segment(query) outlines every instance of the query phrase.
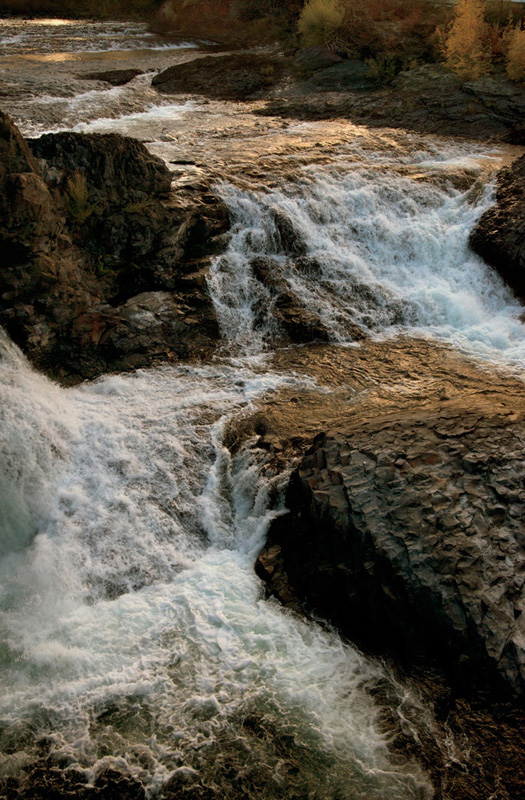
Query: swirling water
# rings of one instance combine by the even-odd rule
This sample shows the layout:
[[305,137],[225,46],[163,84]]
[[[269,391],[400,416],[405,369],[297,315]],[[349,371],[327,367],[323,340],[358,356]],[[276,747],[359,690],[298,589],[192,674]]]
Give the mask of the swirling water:
[[[401,330],[439,337],[475,354],[510,364],[524,364],[523,338],[518,305],[498,279],[467,249],[468,232],[492,197],[482,177],[491,161],[483,149],[390,133],[383,141],[349,124],[347,137],[327,164],[295,164],[291,176],[252,187],[221,176],[216,185],[232,214],[232,234],[228,248],[214,263],[209,285],[231,356],[206,367],[168,367],[106,378],[74,389],[62,389],[35,372],[2,333],[0,340],[0,486],[3,502],[0,512],[0,684],[0,777],[14,775],[30,763],[43,740],[56,765],[83,769],[87,781],[108,764],[141,780],[153,798],[173,776],[214,785],[220,796],[407,800],[430,797],[429,782],[414,763],[392,761],[380,710],[369,689],[388,681],[401,726],[418,703],[378,665],[335,635],[266,601],[252,564],[278,506],[273,501],[284,479],[266,476],[260,467],[264,456],[252,447],[232,456],[222,442],[229,419],[280,386],[305,386],[306,378],[271,373],[261,359],[276,333],[268,290],[257,281],[251,265],[256,256],[270,257],[285,274],[294,293],[309,311],[320,313],[334,342],[349,343],[348,324],[356,322],[372,335],[393,336]],[[145,75],[125,88],[76,90],[70,95],[30,96],[18,118],[27,134],[63,126],[141,134],[155,153],[160,147],[167,160],[181,152],[165,136],[193,106],[186,103],[154,99]],[[129,39],[122,27],[99,28],[82,22],[69,44],[53,38],[55,26],[22,29],[2,45],[12,52],[66,48],[73,52],[121,50]],[[295,258],[276,228],[275,213],[286,216],[303,255]],[[320,127],[295,125],[287,132],[293,146],[306,135],[318,136]],[[123,107],[106,114],[116,99],[126,97]]]

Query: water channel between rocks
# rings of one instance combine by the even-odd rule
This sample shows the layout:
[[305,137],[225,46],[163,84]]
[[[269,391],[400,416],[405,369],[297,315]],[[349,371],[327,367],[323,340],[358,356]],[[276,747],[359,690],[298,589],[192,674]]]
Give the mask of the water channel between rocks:
[[[190,97],[160,97],[150,85],[153,72],[196,55],[189,43],[168,46],[136,25],[50,22],[0,22],[0,104],[28,137],[59,130],[117,132],[138,138],[173,169],[174,189],[210,179],[230,210],[233,228],[225,252],[213,262],[208,283],[226,344],[222,356],[209,365],[161,367],[63,389],[36,373],[4,335],[0,341],[0,496],[0,630],[0,778],[14,777],[44,754],[60,770],[77,769],[90,781],[109,766],[141,781],[153,798],[171,786],[215,786],[227,796],[410,800],[431,797],[429,781],[415,762],[392,757],[376,689],[385,684],[401,730],[426,714],[415,691],[397,683],[386,669],[331,633],[265,600],[253,564],[270,522],[281,509],[276,499],[285,479],[262,471],[263,452],[244,447],[233,457],[222,443],[229,420],[277,391],[314,391],[315,379],[270,357],[279,333],[271,291],[257,277],[257,263],[266,258],[306,309],[321,316],[331,343],[351,348],[353,325],[384,341],[400,335],[432,338],[521,375],[525,360],[521,308],[498,277],[467,249],[468,232],[492,199],[491,178],[511,151],[384,130],[371,131],[344,121],[293,123],[253,115],[258,104],[230,104]],[[134,66],[145,71],[121,88],[82,79],[83,72]],[[417,375],[395,386],[400,394],[414,392]]]

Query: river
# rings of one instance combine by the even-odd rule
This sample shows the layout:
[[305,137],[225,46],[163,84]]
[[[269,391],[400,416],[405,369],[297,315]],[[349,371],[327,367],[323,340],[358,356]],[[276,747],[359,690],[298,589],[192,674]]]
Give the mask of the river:
[[[351,325],[357,323],[368,335],[386,339],[401,334],[435,338],[468,354],[522,374],[525,348],[520,306],[497,276],[467,249],[468,233],[492,199],[492,177],[510,153],[478,144],[454,142],[391,130],[369,130],[341,120],[297,124],[253,115],[258,106],[159,96],[149,83],[156,70],[195,56],[195,45],[158,40],[138,24],[51,21],[0,21],[0,89],[2,105],[28,137],[59,130],[118,132],[138,138],[171,166],[175,188],[209,177],[231,212],[232,228],[227,250],[213,262],[208,284],[226,343],[221,357],[208,365],[163,367],[107,377],[65,390],[34,371],[4,334],[0,341],[0,491],[4,502],[0,510],[0,779],[15,778],[43,755],[57,770],[78,770],[88,783],[109,766],[140,781],[151,798],[162,797],[167,785],[212,787],[216,797],[421,800],[433,796],[429,780],[416,762],[391,754],[377,687],[386,685],[398,726],[406,730],[427,715],[415,688],[397,682],[386,666],[362,654],[334,633],[267,601],[252,567],[271,520],[283,509],[278,498],[286,477],[263,471],[264,454],[252,446],[232,456],[222,442],[228,421],[280,387],[308,388],[313,378],[271,369],[268,357],[279,338],[269,290],[256,280],[250,265],[258,256],[270,256],[283,270],[304,307],[321,315],[333,343],[352,348]],[[136,66],[144,72],[120,88],[82,77],[94,69]],[[283,248],[274,220],[277,211],[290,220],[303,252],[300,267]]]

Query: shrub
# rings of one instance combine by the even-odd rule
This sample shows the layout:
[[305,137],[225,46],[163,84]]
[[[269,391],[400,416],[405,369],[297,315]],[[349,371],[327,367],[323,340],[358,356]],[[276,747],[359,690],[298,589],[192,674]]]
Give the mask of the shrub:
[[507,74],[511,80],[519,82],[525,82],[525,30],[515,29],[510,39],[507,55]]
[[370,81],[378,88],[390,85],[398,74],[402,66],[395,58],[389,55],[385,55],[367,60],[368,69],[367,76]]
[[67,179],[64,197],[65,204],[70,220],[75,224],[82,224],[90,217],[94,210],[94,206],[89,201],[89,192],[85,175],[77,170]]
[[298,29],[303,41],[306,46],[313,46],[327,43],[332,36],[342,27],[345,16],[344,10],[339,0],[308,0],[301,12],[298,23]]
[[488,27],[485,21],[483,0],[458,0],[456,7],[454,19],[445,41],[445,53],[447,66],[465,80],[473,80],[491,71],[491,56],[488,33]]

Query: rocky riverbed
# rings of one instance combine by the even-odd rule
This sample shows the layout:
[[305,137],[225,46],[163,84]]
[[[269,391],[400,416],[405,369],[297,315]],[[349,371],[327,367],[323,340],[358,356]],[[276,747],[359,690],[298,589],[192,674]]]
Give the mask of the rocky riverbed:
[[[1,115],[1,324],[38,369],[74,388],[63,390],[31,371],[10,343],[2,344],[3,423],[24,434],[22,446],[6,436],[5,531],[7,594],[1,598],[9,651],[2,676],[7,686],[0,780],[6,797],[184,797],[188,800],[258,797],[374,798],[517,799],[523,795],[523,459],[525,407],[522,306],[496,273],[470,252],[467,239],[523,298],[523,159],[508,167],[520,151],[523,93],[495,77],[463,86],[436,67],[399,75],[393,88],[375,90],[355,64],[339,61],[309,71],[272,51],[227,56],[193,49],[121,51],[123,32],[118,29],[115,49],[101,53],[62,43],[63,51],[35,54],[26,49],[3,56],[0,88],[7,113]],[[502,165],[494,209],[487,184]],[[53,580],[46,547],[68,579]],[[269,599],[264,603],[253,570],[254,560]],[[11,398],[20,381],[21,422]],[[36,692],[45,698],[34,712]]]

